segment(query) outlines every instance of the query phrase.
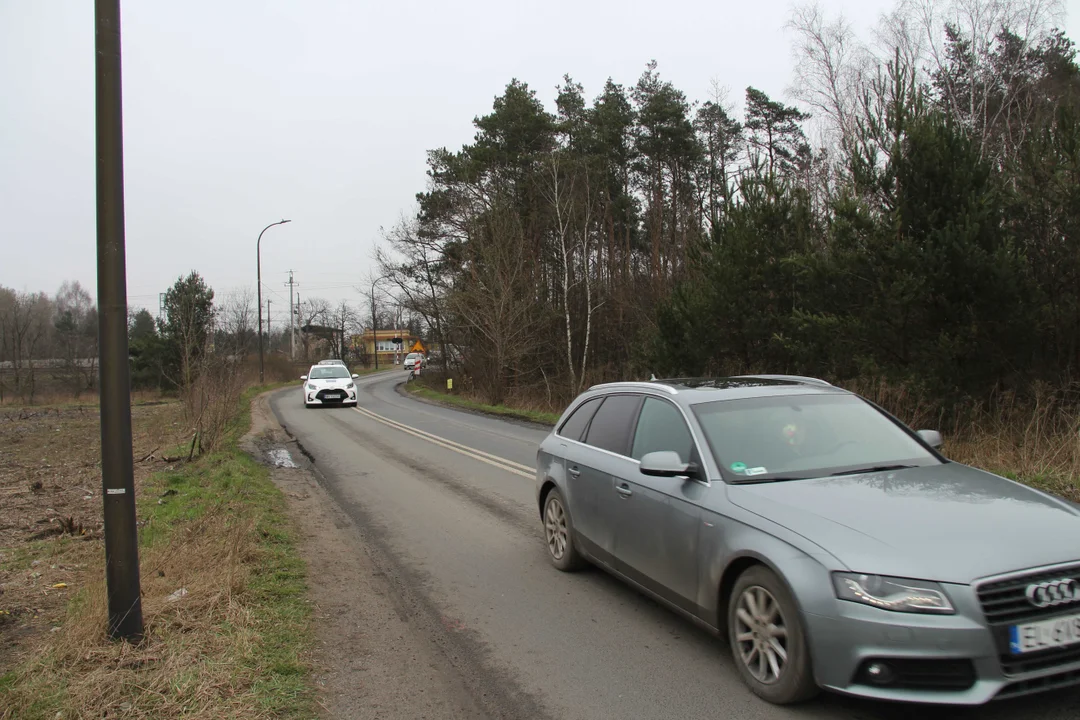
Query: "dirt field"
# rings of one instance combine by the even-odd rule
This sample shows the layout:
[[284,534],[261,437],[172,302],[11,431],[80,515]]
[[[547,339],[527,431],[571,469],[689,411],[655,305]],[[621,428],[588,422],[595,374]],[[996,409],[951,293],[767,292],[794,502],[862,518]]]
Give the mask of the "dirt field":
[[[63,624],[66,604],[72,593],[82,587],[87,565],[104,550],[101,535],[102,517],[99,418],[96,405],[14,408],[0,409],[0,675],[15,665],[42,635]],[[132,411],[136,485],[137,489],[152,470],[162,470],[161,449],[169,449],[185,435],[179,424],[181,409],[176,402],[159,402],[136,405]],[[155,457],[138,462],[151,453]]]

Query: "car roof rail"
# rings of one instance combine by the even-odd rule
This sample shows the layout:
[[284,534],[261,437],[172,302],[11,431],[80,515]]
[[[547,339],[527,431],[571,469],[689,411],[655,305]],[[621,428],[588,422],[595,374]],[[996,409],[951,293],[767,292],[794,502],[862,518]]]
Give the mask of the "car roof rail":
[[659,382],[631,381],[616,382],[604,383],[591,386],[588,390],[615,389],[657,389],[672,395],[677,394],[678,390],[670,385]]
[[758,378],[766,380],[777,380],[828,387],[833,387],[832,384],[822,379],[806,376],[779,374],[762,374],[760,375],[750,375],[736,376],[740,378]]

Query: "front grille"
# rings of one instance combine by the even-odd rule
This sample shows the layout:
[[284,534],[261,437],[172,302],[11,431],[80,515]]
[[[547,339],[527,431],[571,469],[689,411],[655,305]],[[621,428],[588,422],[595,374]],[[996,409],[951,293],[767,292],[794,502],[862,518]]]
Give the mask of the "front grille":
[[1001,689],[995,697],[995,699],[1013,698],[1036,693],[1061,689],[1080,684],[1080,669],[1078,669],[1052,675],[1022,681],[1008,685]]
[[977,588],[978,597],[987,621],[992,625],[1008,625],[1023,621],[1043,619],[1059,614],[1070,608],[1074,608],[1080,613],[1080,602],[1044,608],[1037,608],[1030,603],[1025,595],[1026,589],[1030,584],[1071,578],[1080,582],[1080,564],[1068,567],[1039,572],[984,584]]
[[[344,389],[325,389],[319,391],[316,396],[321,402],[343,402],[349,399],[349,392]],[[329,401],[325,397],[327,393],[339,396],[335,399]]]
[[[962,691],[971,688],[977,679],[973,663],[966,659],[926,659],[904,658],[881,658],[865,660],[856,675],[856,681],[860,684],[891,688],[937,691]],[[874,664],[885,665],[892,674],[890,679],[884,682],[872,678],[867,669]]]
[[[998,651],[1002,670],[1008,677],[1050,669],[1080,661],[1080,647],[1070,647],[1017,655],[1010,651],[1010,626],[1022,623],[1043,620],[1080,611],[1080,602],[1076,602],[1042,608],[1035,607],[1029,601],[1025,593],[1029,585],[1071,578],[1080,582],[1080,565],[1073,565],[1062,568],[1037,571],[1020,576],[984,584],[977,587],[977,594],[984,614],[991,628]],[[1027,690],[1024,682],[1005,689],[1016,694],[1024,694],[1041,691],[1038,686]]]

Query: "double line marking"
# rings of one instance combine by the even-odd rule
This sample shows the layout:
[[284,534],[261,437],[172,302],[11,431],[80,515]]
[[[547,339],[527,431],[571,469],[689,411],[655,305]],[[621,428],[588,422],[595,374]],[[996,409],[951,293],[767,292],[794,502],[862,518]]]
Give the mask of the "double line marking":
[[528,466],[460,444],[389,419],[357,406],[353,409],[363,416],[436,445],[525,478],[534,479],[536,470]]

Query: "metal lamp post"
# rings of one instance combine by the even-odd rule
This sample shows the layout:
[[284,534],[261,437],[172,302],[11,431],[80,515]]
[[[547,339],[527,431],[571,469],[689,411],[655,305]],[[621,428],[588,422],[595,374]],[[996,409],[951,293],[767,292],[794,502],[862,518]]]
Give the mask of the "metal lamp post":
[[264,232],[271,227],[291,222],[290,220],[283,219],[265,227],[259,234],[257,242],[257,286],[258,330],[259,370],[259,380],[260,386],[264,381],[264,358],[263,354],[262,317],[261,284],[261,239]]
[[371,285],[372,330],[373,336],[373,352],[375,360],[375,371],[378,367],[377,322],[377,320],[374,291],[375,287],[378,282],[387,278],[387,274],[374,279]]

